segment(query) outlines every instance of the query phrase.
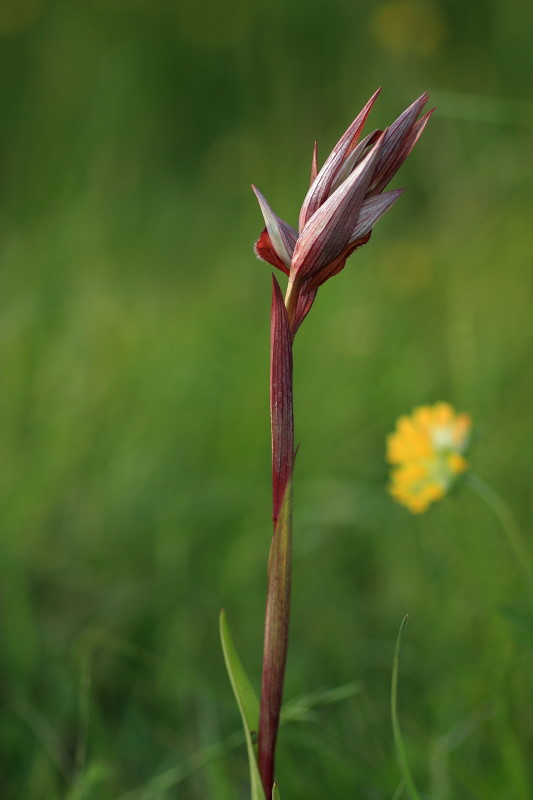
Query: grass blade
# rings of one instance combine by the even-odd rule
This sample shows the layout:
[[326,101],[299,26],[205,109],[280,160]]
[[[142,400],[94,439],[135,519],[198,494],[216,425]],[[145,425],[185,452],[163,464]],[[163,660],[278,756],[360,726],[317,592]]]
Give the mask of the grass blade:
[[258,701],[252,686],[243,668],[234,646],[226,620],[225,612],[221,610],[220,619],[220,633],[223,652],[227,670],[241,715],[245,736],[250,770],[251,792],[251,800],[265,800],[264,794],[257,764],[256,748],[252,737],[257,735],[258,728],[259,708]]
[[412,800],[421,800],[416,788],[408,765],[404,742],[399,723],[397,709],[397,699],[398,679],[400,656],[404,633],[408,618],[407,614],[402,621],[398,634],[394,657],[393,666],[391,690],[391,712],[393,733],[396,750],[399,763],[408,793]]

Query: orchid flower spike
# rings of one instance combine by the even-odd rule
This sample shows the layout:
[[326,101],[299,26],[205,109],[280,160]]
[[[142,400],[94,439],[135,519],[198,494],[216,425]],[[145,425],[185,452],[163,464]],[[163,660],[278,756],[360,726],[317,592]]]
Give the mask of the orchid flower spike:
[[377,129],[359,141],[364,124],[379,93],[378,88],[335,146],[319,172],[317,168],[317,153],[315,144],[311,172],[311,184],[300,210],[298,231],[275,214],[258,188],[253,187],[266,224],[255,246],[256,255],[290,276],[286,302],[293,336],[309,310],[320,285],[343,269],[347,258],[355,249],[368,241],[374,225],[392,206],[404,190],[384,191],[417,142],[433,110],[419,116],[429,97],[426,92],[403,112],[393,124],[383,131]]

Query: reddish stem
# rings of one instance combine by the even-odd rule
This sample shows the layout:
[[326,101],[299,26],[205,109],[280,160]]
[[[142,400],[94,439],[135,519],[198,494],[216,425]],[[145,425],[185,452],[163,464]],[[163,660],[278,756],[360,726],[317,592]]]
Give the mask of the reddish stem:
[[266,797],[271,798],[274,775],[275,752],[282,698],[287,651],[290,609],[291,560],[291,531],[292,501],[291,480],[294,458],[292,338],[289,319],[281,291],[277,282],[273,276],[273,290],[271,320],[270,407],[271,413],[273,504],[274,535],[272,540],[269,561],[264,643],[262,685],[259,724],[258,755],[258,765]]

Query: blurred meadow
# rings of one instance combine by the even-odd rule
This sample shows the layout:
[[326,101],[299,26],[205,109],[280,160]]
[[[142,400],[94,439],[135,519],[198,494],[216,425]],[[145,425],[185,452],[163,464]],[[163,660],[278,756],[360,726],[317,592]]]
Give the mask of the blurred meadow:
[[[533,209],[531,4],[518,1],[336,0],[326,3],[201,0],[1,0],[0,7],[0,372],[1,634],[0,790],[4,800],[239,800],[250,797],[241,726],[218,644],[218,611],[224,606],[240,653],[257,688],[260,678],[266,562],[271,532],[268,396],[270,268],[253,257],[252,244],[264,224],[249,184],[257,183],[279,215],[295,224],[308,181],[313,140],[322,159],[377,86],[384,85],[367,129],[386,126],[426,88],[438,109],[410,159],[391,185],[408,191],[342,273],[323,288],[296,341],[296,435],[294,604],[285,697],[293,710],[279,737],[278,777],[283,800],[391,800],[400,781],[390,725],[390,677],[396,636],[403,614],[410,613],[401,665],[399,711],[412,771],[423,797],[433,800],[530,800],[533,795],[533,589],[524,579],[493,513],[464,485],[426,514],[415,518],[388,497],[384,439],[398,416],[423,403],[445,399],[474,418],[471,466],[504,497],[527,535],[530,495],[528,287]],[[314,709],[303,695],[338,688]]]

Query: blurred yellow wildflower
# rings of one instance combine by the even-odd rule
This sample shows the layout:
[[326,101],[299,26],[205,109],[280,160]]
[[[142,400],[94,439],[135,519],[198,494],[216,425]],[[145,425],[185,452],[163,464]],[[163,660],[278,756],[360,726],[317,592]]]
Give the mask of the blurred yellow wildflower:
[[413,513],[422,513],[434,502],[442,498],[450,488],[458,476],[469,467],[463,455],[468,445],[471,422],[469,415],[455,412],[451,405],[441,402],[431,406],[422,406],[415,409],[410,416],[404,415],[397,420],[395,432],[388,436],[386,459],[392,465],[390,491],[391,495]]

